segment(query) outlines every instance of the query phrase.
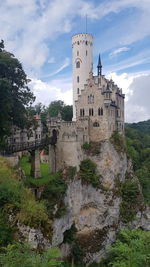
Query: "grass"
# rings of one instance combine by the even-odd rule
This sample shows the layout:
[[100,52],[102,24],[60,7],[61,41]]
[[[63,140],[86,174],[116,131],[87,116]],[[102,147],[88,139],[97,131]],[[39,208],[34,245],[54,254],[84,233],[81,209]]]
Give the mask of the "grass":
[[38,186],[48,183],[50,180],[54,179],[55,174],[51,174],[49,173],[48,164],[46,163],[41,163],[41,177],[39,178],[35,178],[31,177],[30,173],[31,167],[31,163],[29,162],[29,158],[28,156],[24,156],[20,159],[19,164],[19,165],[25,173],[26,179],[27,184],[30,184]]
[[[40,227],[40,225],[44,229],[49,223],[47,212],[43,202],[41,201],[36,201],[36,200],[30,189],[26,188],[15,172],[9,165],[5,160],[4,158],[0,157],[0,209],[1,207],[0,212],[6,214],[6,217],[8,217],[8,214],[13,214],[13,223],[14,223],[19,219],[20,222],[26,225],[33,227]],[[0,238],[2,235],[1,230],[4,228],[0,229]],[[0,226],[1,225],[5,222],[0,222]],[[5,228],[5,229],[7,233],[7,228]],[[5,238],[5,232],[3,235]]]

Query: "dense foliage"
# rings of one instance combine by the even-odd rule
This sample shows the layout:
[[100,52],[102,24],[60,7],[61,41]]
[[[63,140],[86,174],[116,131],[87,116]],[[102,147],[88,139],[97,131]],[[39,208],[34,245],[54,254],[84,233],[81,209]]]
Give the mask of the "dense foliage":
[[24,71],[20,62],[14,56],[14,55],[4,50],[4,44],[2,40],[0,43],[0,140],[2,144],[4,136],[8,135],[10,131],[12,124],[22,128],[25,126],[27,118],[26,113],[26,106],[34,101],[35,98],[27,85],[29,81]]
[[73,110],[72,106],[66,105],[65,105],[63,101],[59,100],[57,101],[55,101],[51,102],[48,108],[48,113],[51,117],[55,117],[59,115],[59,113],[60,113],[63,120],[67,121],[71,121],[73,116]]
[[[13,233],[16,229],[13,227],[18,219],[22,223],[29,226],[38,228],[39,227],[44,229],[49,223],[47,212],[43,202],[36,201],[30,189],[25,188],[23,184],[19,178],[13,170],[6,163],[3,158],[0,158],[0,167],[1,165],[0,172],[0,215],[2,215],[0,221],[0,245],[6,245],[13,241]],[[11,215],[12,219],[12,223],[11,225],[7,217]]]
[[96,172],[96,164],[92,161],[90,159],[86,159],[82,161],[80,165],[80,176],[83,182],[91,183],[93,186],[94,187],[98,187],[99,185],[99,178],[100,178],[98,174]]
[[92,266],[106,267],[110,266],[115,267],[144,267],[142,266],[149,267],[150,265],[150,232],[146,232],[139,230],[124,230],[119,233],[119,234],[117,239],[110,249],[107,259],[103,260],[100,264]]
[[0,267],[36,267],[57,267],[62,266],[63,262],[59,259],[60,255],[58,248],[53,248],[45,252],[40,254],[35,251],[31,250],[26,244],[22,244],[16,243],[17,244],[9,245],[5,248],[3,248],[0,254]]
[[126,223],[127,223],[135,219],[135,216],[138,210],[140,209],[141,201],[139,189],[137,182],[134,181],[129,179],[130,180],[126,180],[123,184],[122,182],[120,189],[120,193],[122,198],[122,201],[120,205],[120,216],[122,221]]
[[132,160],[135,173],[139,179],[140,182],[142,187],[143,193],[146,203],[150,204],[150,120],[147,121],[137,123],[129,124],[127,124],[125,128],[127,151],[128,156],[130,156]]

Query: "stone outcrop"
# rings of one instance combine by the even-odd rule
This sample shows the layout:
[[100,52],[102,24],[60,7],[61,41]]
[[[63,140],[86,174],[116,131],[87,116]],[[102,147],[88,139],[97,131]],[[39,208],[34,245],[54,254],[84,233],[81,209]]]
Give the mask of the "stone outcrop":
[[83,253],[83,260],[87,265],[95,261],[99,261],[105,254],[107,249],[115,240],[117,231],[123,228],[130,226],[136,228],[141,228],[145,230],[150,230],[150,209],[146,208],[146,210],[139,210],[134,221],[128,224],[122,223],[120,215],[120,205],[122,201],[121,195],[118,192],[118,184],[126,181],[127,174],[134,180],[131,161],[127,157],[125,152],[117,152],[109,140],[100,143],[100,151],[94,155],[94,153],[89,151],[83,154],[84,159],[89,158],[97,164],[97,173],[99,176],[99,187],[97,188],[86,182],[80,179],[79,173],[76,174],[73,179],[68,179],[66,176],[67,189],[64,201],[67,208],[67,214],[60,218],[53,221],[53,235],[51,245],[48,240],[44,238],[41,232],[34,229],[20,229],[28,239],[33,248],[38,247],[46,248],[52,246],[60,246],[63,257],[68,257],[72,251],[72,244],[64,242],[64,236],[67,230],[69,230],[74,225],[76,230],[75,239]]

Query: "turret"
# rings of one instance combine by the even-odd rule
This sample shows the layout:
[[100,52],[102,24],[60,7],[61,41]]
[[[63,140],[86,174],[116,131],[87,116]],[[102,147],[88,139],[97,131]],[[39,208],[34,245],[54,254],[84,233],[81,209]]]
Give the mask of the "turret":
[[92,50],[93,43],[93,39],[92,35],[83,33],[84,34],[77,34],[72,37],[72,55],[73,75],[73,119],[75,122],[76,118],[76,110],[75,101],[78,100],[78,96],[81,94],[81,90],[83,90],[87,80],[89,77],[89,73],[92,72],[93,67]]

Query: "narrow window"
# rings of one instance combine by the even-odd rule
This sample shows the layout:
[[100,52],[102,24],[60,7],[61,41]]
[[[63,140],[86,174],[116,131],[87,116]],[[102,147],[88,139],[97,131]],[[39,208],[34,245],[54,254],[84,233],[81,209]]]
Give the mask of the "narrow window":
[[79,94],[80,90],[79,92],[79,88],[77,88],[77,94]]
[[79,76],[77,76],[77,81],[79,84]]
[[91,94],[90,97],[90,103],[92,103],[93,98]]
[[77,56],[79,56],[79,51],[77,51]]
[[88,53],[86,49],[86,57]]
[[101,112],[100,113],[102,117],[103,115],[103,108],[101,108]]
[[99,107],[98,112],[99,117],[101,115],[101,111]]
[[79,46],[79,41],[77,43]]
[[76,64],[76,68],[80,68],[80,61],[77,61]]
[[88,45],[88,42],[86,40],[85,44]]

